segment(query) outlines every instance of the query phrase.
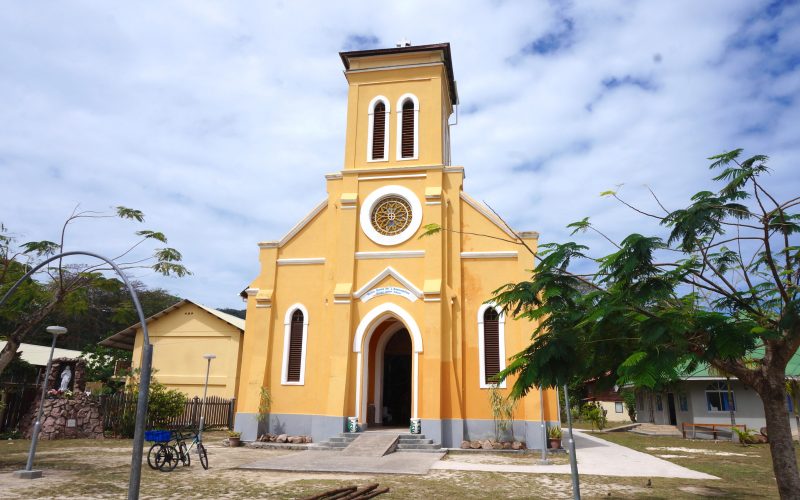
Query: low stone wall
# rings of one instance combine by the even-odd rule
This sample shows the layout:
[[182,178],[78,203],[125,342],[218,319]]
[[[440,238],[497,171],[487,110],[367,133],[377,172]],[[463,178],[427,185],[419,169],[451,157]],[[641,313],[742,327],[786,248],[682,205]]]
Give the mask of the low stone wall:
[[[103,439],[103,420],[101,415],[99,403],[82,393],[75,393],[71,399],[60,397],[45,399],[41,430],[38,439],[59,439],[80,438]],[[31,438],[36,417],[38,412],[39,402],[38,397],[29,411],[22,420],[20,424],[20,429],[25,438]]]

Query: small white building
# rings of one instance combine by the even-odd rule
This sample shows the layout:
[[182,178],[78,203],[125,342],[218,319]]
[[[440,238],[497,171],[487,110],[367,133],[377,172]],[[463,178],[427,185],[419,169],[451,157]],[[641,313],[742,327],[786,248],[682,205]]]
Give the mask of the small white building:
[[[730,379],[731,393],[729,398],[726,378],[709,373],[708,368],[702,368],[667,390],[659,391],[637,390],[636,410],[638,422],[647,422],[664,425],[676,425],[680,431],[684,424],[708,424],[731,425],[730,411],[733,406],[736,425],[746,425],[748,429],[758,430],[766,425],[762,401],[756,391],[735,378]],[[800,377],[800,355],[795,355],[787,367],[787,377]],[[787,417],[790,421],[793,433],[798,433],[794,412],[794,405],[791,399],[787,397],[789,410]],[[692,434],[687,428],[687,437]]]

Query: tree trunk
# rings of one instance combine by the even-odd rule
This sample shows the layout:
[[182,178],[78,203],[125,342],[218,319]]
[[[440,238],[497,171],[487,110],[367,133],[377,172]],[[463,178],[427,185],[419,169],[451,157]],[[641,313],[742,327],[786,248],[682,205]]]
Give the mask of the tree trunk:
[[774,473],[781,499],[796,499],[800,490],[800,474],[795,452],[787,406],[784,379],[776,381],[765,380],[756,388],[762,400],[764,408]]
[[20,344],[20,342],[15,339],[14,335],[8,337],[7,342],[0,353],[0,374],[2,374],[6,367],[12,362],[15,357]]

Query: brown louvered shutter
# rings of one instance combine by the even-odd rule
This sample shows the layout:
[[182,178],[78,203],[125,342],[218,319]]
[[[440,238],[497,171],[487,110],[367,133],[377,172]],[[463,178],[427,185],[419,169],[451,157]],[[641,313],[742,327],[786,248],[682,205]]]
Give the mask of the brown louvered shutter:
[[499,331],[499,316],[495,309],[491,307],[485,311],[483,321],[484,343],[484,354],[485,384],[497,383],[494,378],[500,370]]
[[414,120],[415,122],[414,103],[410,100],[406,100],[403,105],[402,110],[402,125],[401,148],[401,154],[402,158],[414,158]]
[[372,155],[372,159],[383,159],[385,155],[384,154],[386,123],[386,117],[385,112],[386,108],[384,102],[378,102],[374,108],[373,115]]
[[302,311],[297,310],[292,314],[289,348],[289,357],[287,373],[287,382],[299,382],[300,378],[303,341],[303,327],[304,319]]

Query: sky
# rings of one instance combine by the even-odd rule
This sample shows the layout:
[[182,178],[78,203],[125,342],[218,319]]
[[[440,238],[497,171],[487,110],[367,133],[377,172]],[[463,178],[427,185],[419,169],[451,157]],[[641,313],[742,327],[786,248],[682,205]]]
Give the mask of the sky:
[[[343,169],[347,87],[338,51],[392,47],[404,37],[415,45],[450,42],[460,101],[457,125],[451,128],[453,164],[465,167],[464,190],[498,211],[515,229],[540,231],[542,243],[571,239],[567,224],[587,216],[613,239],[658,228],[600,193],[611,188],[644,208],[655,207],[649,187],[670,210],[684,206],[693,192],[712,188],[708,156],[737,148],[769,156],[773,172],[766,183],[783,199],[800,192],[800,2],[735,1],[443,1],[398,2],[214,2],[192,1],[126,2],[10,2],[0,9],[0,220],[20,241],[57,239],[65,218],[75,209],[107,211],[119,205],[137,208],[147,215],[144,225],[105,219],[77,221],[67,232],[66,247],[116,256],[136,241],[134,230],[149,229],[164,232],[194,275],[176,280],[141,271],[132,277],[212,307],[244,308],[238,293],[258,275],[258,241],[278,240],[326,196],[324,174]],[[599,237],[589,234],[575,236],[601,254],[604,243]]]

